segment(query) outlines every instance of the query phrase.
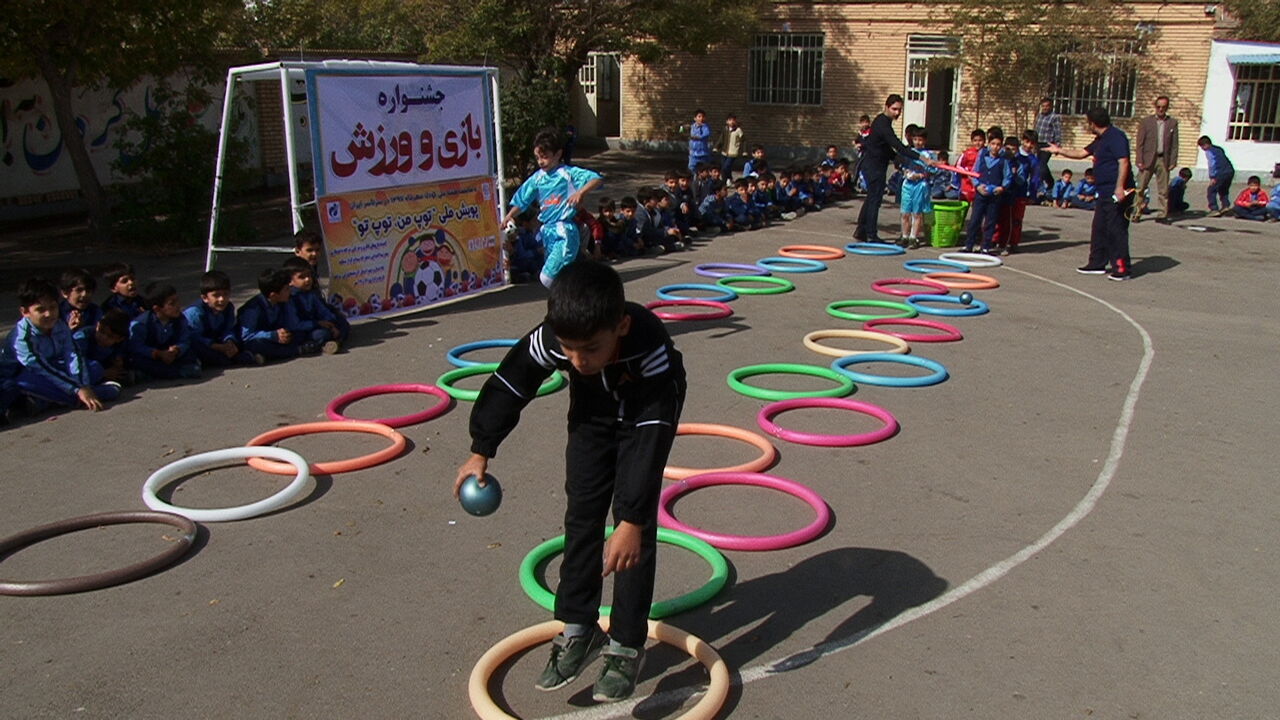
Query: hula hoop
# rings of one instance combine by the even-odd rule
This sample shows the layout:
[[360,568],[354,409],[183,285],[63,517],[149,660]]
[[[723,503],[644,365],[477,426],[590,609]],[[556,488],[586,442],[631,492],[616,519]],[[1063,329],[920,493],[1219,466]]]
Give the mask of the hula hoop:
[[[894,435],[899,430],[899,424],[890,412],[876,405],[848,399],[826,398],[813,398],[781,401],[764,406],[757,415],[757,423],[766,432],[787,441],[807,445],[830,447],[845,447],[866,445],[882,441]],[[882,428],[868,433],[841,435],[818,434],[785,429],[773,422],[771,418],[783,412],[801,408],[830,408],[843,409],[870,415],[885,423]]]
[[[769,363],[740,367],[730,372],[726,378],[730,388],[745,396],[763,400],[772,401],[802,398],[822,398],[843,397],[855,391],[854,383],[845,375],[825,367],[791,363]],[[772,373],[809,375],[837,382],[837,387],[824,390],[810,391],[785,391],[760,388],[745,384],[742,380],[747,377]]]
[[0,558],[6,557],[19,550],[47,539],[80,530],[108,525],[136,523],[160,523],[177,528],[183,534],[171,542],[170,547],[150,559],[121,568],[90,575],[48,580],[0,580],[0,595],[25,596],[57,595],[93,590],[121,584],[144,577],[175,562],[191,549],[197,530],[195,522],[176,514],[144,511],[127,511],[95,514],[62,520],[32,528],[0,540]]
[[988,255],[980,253],[956,252],[943,253],[938,257],[942,260],[959,263],[971,268],[991,268],[1003,265],[1003,260],[998,257]]
[[[311,476],[307,462],[297,453],[287,449],[271,446],[254,446],[222,449],[203,453],[180,459],[155,471],[145,482],[142,492],[143,503],[153,510],[180,515],[196,522],[219,522],[246,519],[282,508],[300,496]],[[286,462],[296,467],[296,477],[290,484],[275,494],[257,502],[235,507],[202,509],[180,507],[163,502],[156,495],[156,490],[177,477],[223,464],[232,460],[241,460],[255,457],[266,457]]]
[[[806,348],[821,354],[834,357],[880,353],[904,354],[909,352],[910,348],[906,341],[898,337],[885,333],[867,330],[828,329],[810,332],[804,336],[803,343]],[[889,344],[894,348],[886,351],[848,350],[819,344],[818,340],[835,337],[871,340]]]
[[953,316],[951,317],[981,315],[989,312],[989,307],[984,301],[977,299],[972,299],[968,306],[961,309],[937,308],[923,304],[930,302],[939,302],[960,305],[965,304],[956,296],[926,295],[916,295],[907,298],[907,303],[921,313],[942,316]]
[[779,249],[778,256],[795,259],[805,259],[819,261],[827,261],[841,259],[845,256],[845,252],[838,248],[824,245],[800,244],[786,245]]
[[[323,421],[285,426],[266,431],[249,440],[245,445],[250,447],[267,446],[286,438],[318,433],[335,432],[356,432],[380,435],[390,440],[392,445],[376,452],[348,459],[315,463],[310,466],[310,473],[329,475],[365,469],[396,458],[404,451],[407,441],[403,435],[388,426],[373,422],[351,421]],[[249,457],[248,464],[253,468],[273,474],[289,474],[294,471],[289,464],[276,462],[256,457]]]
[[896,245],[886,243],[864,242],[853,242],[845,245],[845,250],[853,254],[870,255],[881,255],[885,256],[905,254],[905,249]]
[[969,290],[981,290],[998,288],[1000,284],[996,279],[989,276],[975,273],[932,272],[924,275],[924,279],[933,281],[950,289]]
[[[732,289],[717,285],[700,283],[678,283],[660,287],[656,292],[657,297],[662,300],[691,300],[695,299],[725,302],[736,300],[738,296]],[[675,291],[697,290],[718,293],[709,297],[692,297],[674,294]]]
[[468,367],[483,364],[482,362],[463,359],[461,356],[466,353],[477,350],[501,347],[514,347],[520,340],[508,338],[475,341],[459,345],[449,350],[446,355],[447,360],[456,367]]
[[[766,276],[739,276],[721,277],[715,284],[734,289],[739,295],[769,295],[786,293],[795,289],[794,283],[790,280],[785,278]],[[739,283],[756,282],[774,286],[764,288],[738,287]]]
[[[931,279],[927,274],[924,279],[904,278],[891,278],[876,280],[871,285],[872,290],[886,294],[905,297],[915,294],[948,294],[948,285]],[[893,285],[908,285],[927,288],[929,290],[913,290],[889,287]]]
[[[892,387],[924,387],[940,383],[946,380],[949,375],[945,367],[937,361],[920,356],[885,353],[873,353],[841,358],[833,361],[832,368],[843,373],[856,382],[872,385]],[[930,370],[930,374],[916,377],[887,376],[848,370],[849,365],[871,362],[892,362],[920,367]]]
[[[656,541],[689,550],[707,562],[711,569],[711,576],[705,584],[690,592],[670,599],[652,602],[648,617],[655,620],[692,609],[708,601],[722,590],[728,579],[728,563],[722,554],[708,543],[684,532],[658,527]],[[544,579],[538,576],[537,569],[545,561],[564,550],[566,540],[563,534],[539,544],[524,557],[519,569],[519,579],[521,587],[530,599],[545,610],[554,611],[555,595],[546,585]],[[603,605],[598,609],[601,616],[611,616],[612,605]],[[606,526],[605,537],[612,535],[614,526]]]
[[811,273],[825,271],[828,267],[826,263],[816,260],[775,256],[759,259],[756,264],[773,272],[798,273]]
[[[694,476],[664,488],[660,496],[658,512],[659,525],[680,531],[701,539],[714,547],[727,550],[754,551],[777,550],[796,546],[812,540],[825,530],[831,519],[830,510],[821,496],[813,490],[793,480],[761,473],[736,473],[710,473]],[[763,487],[781,491],[806,502],[815,512],[816,517],[810,524],[798,530],[771,536],[749,536],[712,532],[690,526],[677,520],[668,509],[673,500],[686,493],[700,488],[718,485],[745,485]]]
[[[564,625],[561,621],[551,620],[518,631],[500,641],[483,654],[473,668],[468,681],[469,699],[480,720],[517,720],[497,706],[490,695],[488,687],[494,673],[510,658],[528,649],[551,640],[563,630]],[[694,706],[673,720],[710,720],[716,716],[728,696],[730,678],[727,665],[710,645],[698,637],[661,622],[651,620],[648,624],[648,638],[685,651],[707,669],[710,681],[704,695]],[[601,617],[600,624],[607,632],[610,620]]]
[[424,384],[407,383],[377,385],[350,391],[335,398],[328,404],[325,411],[328,418],[335,421],[350,421],[355,420],[340,413],[339,409],[355,401],[377,395],[395,393],[422,393],[438,397],[440,402],[418,413],[396,417],[365,420],[389,427],[396,428],[428,421],[443,414],[452,407],[453,402],[449,395],[436,386]]
[[[963,336],[959,329],[949,324],[925,319],[917,318],[913,319],[878,319],[865,322],[863,328],[880,332],[900,338],[908,342],[948,342],[962,340]],[[894,332],[887,330],[878,330],[884,325],[901,325],[930,328],[942,331],[945,334],[927,333],[912,333]]]
[[705,469],[697,469],[671,465],[664,467],[663,477],[679,480],[695,475],[711,472],[754,472],[764,470],[771,466],[776,458],[777,451],[768,439],[752,431],[726,425],[706,423],[679,423],[676,436],[694,434],[716,436],[739,440],[755,446],[762,453],[758,457],[748,462],[733,466]]
[[[446,372],[438,378],[436,384],[447,393],[457,400],[474,402],[478,398],[480,390],[465,389],[454,387],[453,383],[464,378],[490,373],[498,369],[499,363],[484,363],[479,365],[454,369]],[[561,372],[554,372],[540,386],[536,395],[542,396],[556,392],[565,386],[567,381]]]
[[751,264],[727,263],[706,263],[695,266],[694,270],[698,275],[715,278],[749,276],[770,276],[770,271],[757,265]]
[[[655,315],[661,319],[676,321],[709,320],[726,318],[732,316],[734,312],[730,306],[722,302],[712,300],[689,299],[685,300],[660,300],[649,302],[644,306],[648,309],[653,310]],[[658,307],[690,306],[715,308],[715,312],[689,312],[681,313],[657,310]]]
[[[826,312],[834,317],[862,322],[875,319],[913,318],[917,316],[918,312],[915,308],[905,303],[892,301],[869,299],[864,300],[857,299],[853,300],[845,300],[833,302],[826,306]],[[896,313],[877,315],[853,313],[842,311],[843,307],[875,307],[896,310]]]
[[949,270],[962,273],[971,271],[969,266],[962,263],[948,260],[918,259],[912,259],[903,262],[904,268],[910,271],[920,273],[925,273],[937,270]]

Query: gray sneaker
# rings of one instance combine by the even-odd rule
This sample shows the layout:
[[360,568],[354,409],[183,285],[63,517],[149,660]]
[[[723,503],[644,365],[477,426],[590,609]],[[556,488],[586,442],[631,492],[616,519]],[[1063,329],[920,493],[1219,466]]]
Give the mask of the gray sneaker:
[[631,648],[611,644],[601,652],[604,664],[600,677],[594,684],[592,698],[597,702],[617,702],[629,698],[634,692],[638,676],[644,661],[644,648]]
[[593,661],[600,650],[608,641],[608,636],[597,627],[593,627],[587,634],[568,638],[561,633],[553,639],[550,657],[535,686],[538,690],[549,691],[561,688],[576,680],[584,669]]

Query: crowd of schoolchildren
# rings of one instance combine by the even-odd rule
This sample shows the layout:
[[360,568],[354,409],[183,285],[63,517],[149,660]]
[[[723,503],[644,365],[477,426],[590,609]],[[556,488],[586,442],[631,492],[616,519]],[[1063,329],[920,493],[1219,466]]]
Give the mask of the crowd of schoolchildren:
[[295,235],[295,253],[280,266],[262,270],[257,279],[258,293],[236,310],[230,299],[232,284],[227,274],[214,269],[203,274],[198,290],[199,298],[184,307],[180,291],[170,283],[150,282],[141,291],[135,269],[126,263],[114,263],[100,274],[109,295],[100,305],[92,300],[98,284],[94,275],[79,267],[65,271],[57,284],[40,276],[27,279],[17,287],[21,317],[0,348],[0,425],[17,413],[34,414],[53,406],[85,407],[96,411],[119,396],[122,386],[154,380],[197,379],[206,368],[261,364],[303,355],[338,352],[351,330],[344,313],[326,303],[316,283],[316,268],[322,245],[319,234],[305,230]]
[[[576,214],[586,255],[594,259],[615,262],[626,258],[675,252],[688,248],[694,240],[728,233],[757,230],[777,220],[790,220],[854,195],[850,160],[841,157],[837,146],[831,146],[817,165],[793,165],[775,170],[770,167],[763,145],[753,146],[737,178],[733,162],[718,162],[709,156],[690,167],[667,170],[660,186],[641,186],[634,193],[617,199],[601,197],[594,213],[582,207]],[[544,258],[538,234],[538,207],[531,207],[518,216],[515,230],[506,241],[513,279],[524,283],[538,277]]]

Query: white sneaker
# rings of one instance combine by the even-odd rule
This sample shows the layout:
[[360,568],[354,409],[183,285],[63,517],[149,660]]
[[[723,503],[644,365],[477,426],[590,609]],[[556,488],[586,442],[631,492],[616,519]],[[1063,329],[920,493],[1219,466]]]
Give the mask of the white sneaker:
[[788,221],[796,219],[798,216],[796,212],[785,212],[781,214],[781,218]]

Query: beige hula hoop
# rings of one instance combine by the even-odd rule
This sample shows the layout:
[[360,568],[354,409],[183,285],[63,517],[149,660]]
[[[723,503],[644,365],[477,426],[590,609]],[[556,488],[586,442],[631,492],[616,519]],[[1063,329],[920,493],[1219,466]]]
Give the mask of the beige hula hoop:
[[[904,340],[890,334],[876,331],[841,329],[825,329],[811,332],[804,336],[803,341],[806,348],[818,353],[835,357],[841,357],[879,352],[894,354],[907,354],[910,349],[909,344]],[[851,338],[871,340],[882,342],[892,345],[893,349],[885,350],[847,350],[819,344],[818,340],[834,337]]]
[[[474,667],[468,680],[468,695],[473,708],[482,720],[516,720],[496,705],[489,692],[488,686],[494,672],[511,657],[524,650],[552,639],[563,630],[563,622],[552,620],[522,629],[500,641],[483,654]],[[709,672],[710,681],[703,698],[675,720],[708,720],[716,715],[727,698],[730,680],[727,665],[715,650],[702,639],[665,623],[649,620],[647,637],[683,650],[701,663]],[[601,625],[607,632],[610,618],[600,618]]]
[[950,289],[971,290],[982,290],[999,288],[1000,284],[996,279],[989,276],[975,273],[934,272],[924,274],[924,278],[941,284]]

